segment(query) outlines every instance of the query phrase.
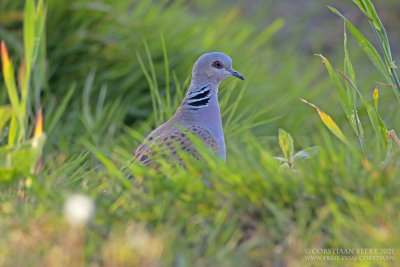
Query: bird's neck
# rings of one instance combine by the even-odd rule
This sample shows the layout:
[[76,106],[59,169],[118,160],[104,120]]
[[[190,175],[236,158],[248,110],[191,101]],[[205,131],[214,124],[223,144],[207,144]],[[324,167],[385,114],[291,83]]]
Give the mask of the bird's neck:
[[182,108],[189,114],[200,114],[204,112],[207,113],[211,112],[215,112],[219,113],[218,94],[218,87],[219,83],[215,83],[209,81],[205,83],[194,83],[193,81],[181,105]]
[[202,84],[195,87],[191,86],[181,105],[175,115],[177,121],[183,124],[193,124],[201,126],[207,129],[214,135],[218,135],[223,134],[222,123],[219,104],[218,99],[218,84]]
[[216,140],[220,153],[220,155],[224,160],[226,156],[224,136],[221,116],[218,98],[218,84],[204,84],[195,88],[191,87],[181,105],[178,109],[174,116],[174,121],[183,126],[183,127],[198,126],[202,127],[210,132]]
[[181,106],[186,109],[190,111],[196,111],[208,108],[210,106],[211,102],[215,97],[218,103],[218,99],[217,96],[218,90],[218,86],[207,84],[203,84],[193,87],[191,86],[183,101]]

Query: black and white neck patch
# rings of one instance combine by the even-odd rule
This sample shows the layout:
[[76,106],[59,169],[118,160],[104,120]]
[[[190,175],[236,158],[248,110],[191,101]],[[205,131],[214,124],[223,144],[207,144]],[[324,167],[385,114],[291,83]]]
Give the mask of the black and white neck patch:
[[202,108],[207,107],[210,101],[212,93],[211,94],[211,89],[207,86],[204,87],[197,91],[191,92],[187,95],[186,100],[186,104],[189,108],[194,110]]

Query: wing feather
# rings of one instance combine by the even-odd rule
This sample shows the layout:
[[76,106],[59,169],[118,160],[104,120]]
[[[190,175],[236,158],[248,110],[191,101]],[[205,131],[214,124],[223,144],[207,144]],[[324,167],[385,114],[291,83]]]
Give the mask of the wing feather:
[[[164,135],[156,136],[155,132],[153,132],[149,135],[137,149],[133,155],[134,161],[138,161],[142,164],[147,166],[151,164],[153,159],[157,156],[169,156],[166,154],[170,154],[174,160],[181,161],[177,155],[178,148],[190,154],[199,159],[201,159],[201,157],[195,149],[191,141],[185,133],[181,131],[177,130],[176,131],[168,132]],[[202,127],[198,126],[192,126],[186,129],[186,130],[197,136],[211,148],[214,152],[218,154],[218,147],[215,138],[211,135],[209,131]]]

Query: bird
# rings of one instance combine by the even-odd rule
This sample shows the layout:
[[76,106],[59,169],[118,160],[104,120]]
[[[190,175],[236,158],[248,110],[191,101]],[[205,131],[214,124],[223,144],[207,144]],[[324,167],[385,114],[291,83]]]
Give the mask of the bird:
[[143,165],[149,166],[157,156],[156,150],[171,153],[177,157],[177,151],[180,150],[191,154],[199,159],[201,158],[195,149],[188,135],[192,134],[198,137],[224,161],[226,161],[226,149],[223,129],[218,97],[218,89],[219,85],[224,79],[232,76],[244,80],[244,76],[232,68],[232,60],[228,55],[218,52],[213,52],[201,55],[193,66],[190,86],[181,104],[173,116],[166,122],[151,132],[137,148],[132,158],[133,161],[138,161]]

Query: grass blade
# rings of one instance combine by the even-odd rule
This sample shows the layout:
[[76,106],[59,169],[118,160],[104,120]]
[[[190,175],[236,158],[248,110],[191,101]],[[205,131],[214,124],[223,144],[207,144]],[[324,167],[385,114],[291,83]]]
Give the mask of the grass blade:
[[338,138],[343,142],[348,145],[350,145],[350,144],[339,127],[336,123],[331,117],[316,106],[313,104],[301,98],[299,98],[301,101],[307,104],[316,109],[320,118],[327,128]]
[[19,99],[15,80],[14,71],[13,65],[9,57],[6,45],[4,41],[2,41],[1,44],[1,50],[2,68],[3,76],[6,86],[9,98],[12,106],[15,111],[18,111],[19,103]]
[[52,132],[54,128],[64,112],[71,98],[76,87],[76,84],[73,84],[70,88],[55,112],[54,115],[52,115],[51,119],[46,128],[46,132],[50,135]]
[[101,150],[94,145],[89,142],[90,141],[83,140],[82,142],[85,147],[106,167],[111,176],[113,176],[119,180],[117,181],[120,181],[122,186],[126,189],[128,189],[132,187],[132,183],[127,179],[126,178],[122,172],[115,166],[113,162],[104,155]]
[[393,90],[395,94],[399,100],[400,94],[400,85],[398,77],[395,71],[395,67],[394,62],[392,58],[389,40],[387,35],[386,30],[379,17],[372,2],[369,0],[352,0],[360,9],[368,19],[374,32],[379,44],[385,59],[386,66],[395,83],[397,86],[398,90]]
[[337,70],[354,89],[359,95],[363,103],[367,110],[371,123],[376,134],[380,139],[384,148],[386,149],[387,147],[387,129],[379,114],[373,105],[367,101],[361,93],[350,79],[344,73],[339,70]]
[[25,59],[26,67],[28,75],[29,77],[29,70],[31,70],[32,66],[33,53],[35,41],[35,18],[34,20],[35,14],[35,5],[33,0],[27,0],[25,4],[24,19],[23,31],[24,33],[24,45]]
[[321,55],[316,55],[321,57],[322,58],[322,62],[324,63],[327,70],[337,89],[340,102],[345,114],[349,121],[351,126],[352,126],[353,130],[356,134],[357,136],[358,132],[358,131],[354,115],[352,109],[349,102],[349,98],[347,93],[342,84],[338,76],[334,70],[328,59]]
[[0,106],[0,131],[1,131],[6,123],[11,119],[12,115],[12,107],[8,105],[6,106]]
[[164,59],[165,75],[165,79],[166,79],[165,83],[166,89],[165,87],[166,93],[166,108],[167,108],[166,112],[166,116],[169,117],[172,115],[172,110],[170,96],[170,79],[169,66],[167,50],[165,40],[163,35],[161,35],[161,40],[162,48]]
[[[357,109],[357,96],[355,91],[351,87],[348,83],[346,83],[347,93],[349,101],[349,104],[352,106],[354,114],[354,118],[356,123],[357,131],[357,135],[359,139],[360,143],[365,155],[370,162],[370,158],[369,156],[365,145],[363,128],[362,125],[361,121],[359,119]],[[351,79],[355,81],[356,77],[354,69],[350,59],[349,52],[347,46],[347,38],[346,27],[344,24],[344,51],[345,55],[344,64],[344,71]]]
[[159,116],[160,111],[158,106],[155,93],[159,91],[157,90],[153,90],[153,89],[155,86],[146,67],[145,66],[141,56],[140,56],[139,52],[136,52],[139,64],[148,83],[150,88],[150,93],[153,111],[154,121],[155,124],[158,124],[160,120]]
[[328,6],[328,8],[336,14],[343,19],[347,27],[352,35],[356,40],[356,41],[361,48],[374,65],[383,76],[388,83],[390,83],[391,79],[387,69],[384,63],[376,50],[372,45],[358,30],[358,29],[353,26],[339,11],[332,7]]

